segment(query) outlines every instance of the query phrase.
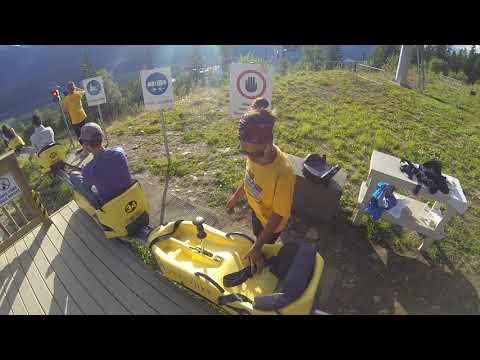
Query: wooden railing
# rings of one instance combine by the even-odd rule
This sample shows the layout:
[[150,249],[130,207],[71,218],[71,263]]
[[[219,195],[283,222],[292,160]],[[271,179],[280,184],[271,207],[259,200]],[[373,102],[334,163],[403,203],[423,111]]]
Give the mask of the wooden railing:
[[48,214],[41,203],[39,196],[31,188],[27,182],[13,151],[10,151],[0,157],[0,252],[1,253],[41,223],[50,221]]

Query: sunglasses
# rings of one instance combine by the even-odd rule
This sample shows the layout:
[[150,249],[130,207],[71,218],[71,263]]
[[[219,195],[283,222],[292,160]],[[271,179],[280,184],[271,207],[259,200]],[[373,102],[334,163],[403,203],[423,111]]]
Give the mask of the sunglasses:
[[240,153],[249,157],[255,158],[259,158],[264,156],[264,151],[252,152],[248,152],[242,149],[239,150]]

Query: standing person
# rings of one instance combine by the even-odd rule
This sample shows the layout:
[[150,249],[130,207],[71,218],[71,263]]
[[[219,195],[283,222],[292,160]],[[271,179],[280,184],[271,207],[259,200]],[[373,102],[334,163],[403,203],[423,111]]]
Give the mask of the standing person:
[[34,150],[37,155],[44,148],[49,145],[55,144],[53,128],[49,127],[44,127],[41,119],[38,114],[34,114],[32,118],[32,123],[34,127],[34,131],[30,138],[31,143]]
[[[69,114],[72,126],[79,141],[81,145],[82,143],[80,138],[81,128],[87,123],[87,116],[81,102],[82,98],[85,94],[84,90],[76,87],[73,81],[69,81],[67,84],[67,88],[68,94],[64,99],[64,108]],[[78,150],[77,149],[76,154],[80,154],[83,150],[82,148]]]
[[243,115],[239,124],[239,136],[241,151],[247,157],[245,179],[227,203],[227,208],[230,212],[236,205],[241,197],[245,196],[252,211],[252,225],[256,240],[246,256],[249,260],[252,268],[252,272],[261,271],[263,267],[263,258],[261,250],[264,244],[274,243],[286,226],[290,216],[293,199],[294,186],[296,178],[292,168],[285,155],[273,142],[273,128],[276,118],[267,108],[269,104],[266,99],[260,98],[254,101],[250,110]]

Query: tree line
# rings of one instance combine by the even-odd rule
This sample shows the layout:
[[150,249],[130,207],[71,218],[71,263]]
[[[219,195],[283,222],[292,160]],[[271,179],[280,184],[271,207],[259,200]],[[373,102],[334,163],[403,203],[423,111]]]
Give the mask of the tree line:
[[[437,74],[441,74],[452,77],[472,85],[480,78],[480,53],[478,53],[475,45],[469,50],[464,48],[457,49],[450,45],[426,45],[424,48],[424,57],[427,70]],[[400,52],[401,45],[382,45],[376,47],[368,60],[369,65],[381,68],[385,68],[389,64],[397,64]],[[417,65],[417,52],[413,51],[411,62]]]

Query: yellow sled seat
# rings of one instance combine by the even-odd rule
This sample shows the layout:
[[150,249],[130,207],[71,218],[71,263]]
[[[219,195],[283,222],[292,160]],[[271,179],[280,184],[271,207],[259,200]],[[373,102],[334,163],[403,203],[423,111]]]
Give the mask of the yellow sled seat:
[[22,138],[18,135],[16,136],[8,142],[8,146],[9,150],[15,151],[19,146],[25,146],[25,143]]
[[125,192],[106,203],[99,209],[94,209],[83,196],[74,191],[74,199],[79,207],[95,218],[104,232],[107,238],[113,238],[117,237],[130,236],[134,234],[143,227],[148,225],[149,221],[149,205],[144,193],[139,183],[135,180],[134,182]]
[[[225,287],[224,276],[235,273],[249,266],[248,260],[243,259],[253,243],[244,237],[237,235],[228,235],[208,225],[203,225],[207,235],[204,241],[205,250],[209,255],[202,255],[196,227],[189,220],[158,227],[149,234],[148,241],[149,247],[163,275],[173,281],[178,282],[232,314],[273,315],[311,314],[323,270],[324,261],[314,248],[307,248],[307,257],[294,257],[284,278],[279,279],[270,266],[237,286]],[[285,245],[277,243],[264,245],[262,251],[267,259],[277,256]],[[289,292],[292,285],[297,288]],[[278,294],[279,291],[286,294]]]
[[54,166],[66,160],[66,152],[65,147],[59,144],[53,144],[49,145],[40,151],[37,156],[37,162],[45,173],[51,171]]

